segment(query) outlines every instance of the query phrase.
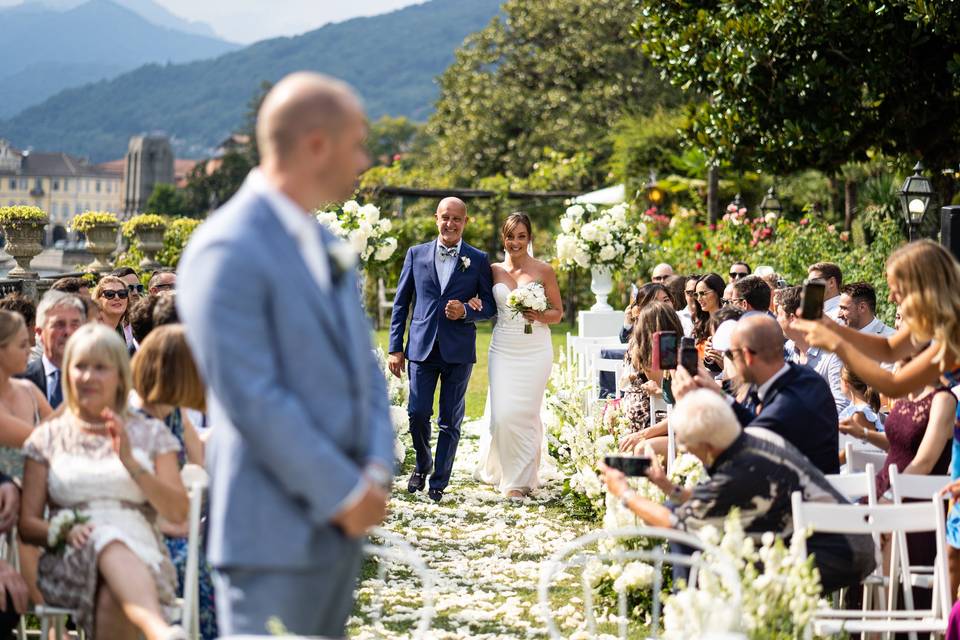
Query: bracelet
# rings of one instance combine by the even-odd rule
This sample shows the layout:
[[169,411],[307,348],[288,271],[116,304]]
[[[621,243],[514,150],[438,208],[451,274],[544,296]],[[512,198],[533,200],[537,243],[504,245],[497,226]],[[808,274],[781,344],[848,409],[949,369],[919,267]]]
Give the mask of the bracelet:
[[636,496],[636,492],[631,489],[626,489],[620,497],[620,503],[625,509],[630,510],[629,500]]
[[862,432],[861,439],[867,442],[868,438],[868,431],[867,427],[862,427]]

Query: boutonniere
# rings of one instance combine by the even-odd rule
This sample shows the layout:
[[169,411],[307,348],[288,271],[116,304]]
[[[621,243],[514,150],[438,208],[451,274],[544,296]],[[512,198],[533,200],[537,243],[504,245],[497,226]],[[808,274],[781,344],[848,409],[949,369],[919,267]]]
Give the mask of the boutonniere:
[[332,278],[334,282],[338,284],[342,278],[344,274],[355,267],[357,263],[358,257],[355,251],[347,244],[341,241],[334,241],[329,243],[327,248],[331,258],[331,265],[333,269]]
[[471,261],[469,257],[460,257],[460,271],[465,272],[471,266]]

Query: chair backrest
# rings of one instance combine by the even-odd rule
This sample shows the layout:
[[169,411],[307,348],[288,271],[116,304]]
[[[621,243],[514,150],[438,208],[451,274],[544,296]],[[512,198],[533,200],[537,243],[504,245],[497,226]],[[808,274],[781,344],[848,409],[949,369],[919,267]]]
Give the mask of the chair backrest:
[[[405,574],[412,573],[420,579],[421,587],[422,606],[418,612],[419,619],[416,629],[411,632],[410,637],[419,639],[425,637],[430,628],[434,613],[434,577],[422,557],[401,537],[384,529],[376,528],[370,531],[370,538],[364,546],[365,554],[377,560],[377,584],[381,589],[388,584],[387,576],[391,566],[400,566]],[[371,598],[372,606],[371,621],[375,634],[384,634],[383,619],[384,600],[381,591],[375,591]]]
[[845,453],[847,469],[848,472],[863,472],[867,464],[873,464],[874,468],[878,469],[882,468],[886,460],[886,453],[881,450],[875,448],[867,449],[856,446],[851,443],[847,443],[845,447]]
[[868,505],[877,504],[875,466],[871,463],[866,463],[864,471],[840,474],[829,474],[825,477],[835,489],[854,503],[866,497]]
[[189,496],[188,537],[188,550],[184,577],[182,623],[191,639],[196,640],[199,636],[199,574],[200,552],[200,531],[203,494],[209,484],[209,476],[201,466],[194,464],[185,464],[181,471],[181,478]]
[[620,359],[597,358],[594,362],[594,368],[597,373],[604,372],[610,372],[614,373],[615,379],[615,398],[619,398],[622,393],[622,388],[621,379],[624,369],[624,361]]
[[588,356],[588,347],[601,347],[622,346],[617,336],[601,337],[587,337],[573,336],[567,333],[567,341],[569,354],[572,362],[576,363],[578,376],[586,381],[589,375],[588,368],[589,363]]
[[[664,586],[664,568],[668,566],[690,568],[689,585],[697,584],[700,574],[708,571],[717,575],[731,591],[731,606],[739,611],[740,595],[739,591],[740,581],[736,568],[713,558],[709,564],[703,561],[704,546],[700,539],[690,534],[672,529],[645,527],[630,527],[614,530],[598,530],[576,539],[557,552],[542,566],[538,592],[541,613],[546,619],[549,636],[554,639],[562,638],[560,628],[554,618],[553,604],[583,603],[585,629],[579,629],[573,633],[580,635],[584,631],[591,637],[597,637],[601,630],[612,634],[613,629],[598,628],[598,624],[616,625],[617,637],[623,639],[634,636],[641,627],[645,638],[659,638],[661,622],[661,591]],[[609,621],[599,620],[594,611],[594,583],[590,576],[590,568],[613,564],[623,565],[638,561],[650,565],[652,569],[650,619],[646,620],[631,618],[628,611],[626,586],[617,581],[613,587],[617,595],[617,614]],[[641,549],[628,549],[616,543],[628,541],[664,541],[664,545]],[[579,602],[570,597],[573,586],[568,583],[576,578],[579,573],[581,593]],[[671,543],[688,547],[689,555],[663,548]],[[551,586],[557,581],[559,589],[556,603],[551,600]],[[637,625],[632,634],[629,626],[631,622]]]
[[927,499],[932,495],[942,490],[951,480],[950,475],[928,475],[906,474],[900,473],[896,464],[890,464],[889,471],[890,485],[894,503],[899,505],[903,500],[922,499]]

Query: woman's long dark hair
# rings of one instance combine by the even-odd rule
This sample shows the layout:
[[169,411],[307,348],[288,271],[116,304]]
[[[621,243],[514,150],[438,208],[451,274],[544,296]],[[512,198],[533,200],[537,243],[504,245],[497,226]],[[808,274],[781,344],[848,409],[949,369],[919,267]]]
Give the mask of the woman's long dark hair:
[[640,309],[642,309],[655,300],[657,295],[662,291],[669,296],[669,291],[661,283],[648,283],[640,286],[635,300],[634,305]]
[[[700,303],[699,296],[694,300],[694,307],[692,314],[694,321],[694,330],[693,334],[696,341],[707,340],[710,336],[709,326],[710,314],[704,311]],[[726,285],[723,279],[719,274],[713,273],[709,273],[704,275],[698,280],[698,284],[702,282],[707,285],[710,289],[716,293],[718,301],[723,298],[723,292]]]

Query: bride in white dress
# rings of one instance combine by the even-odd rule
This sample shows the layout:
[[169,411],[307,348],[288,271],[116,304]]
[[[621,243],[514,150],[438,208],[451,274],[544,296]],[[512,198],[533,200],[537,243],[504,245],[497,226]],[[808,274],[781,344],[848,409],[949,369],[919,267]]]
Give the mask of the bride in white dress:
[[[540,465],[543,437],[543,427],[540,417],[541,405],[553,362],[553,350],[549,325],[561,321],[563,313],[561,295],[555,272],[549,264],[536,260],[529,249],[532,235],[531,222],[526,214],[514,213],[509,216],[502,226],[501,235],[504,245],[505,261],[493,265],[493,294],[497,303],[498,313],[490,347],[488,364],[489,386],[488,408],[489,432],[482,439],[480,461],[475,473],[476,480],[499,487],[501,494],[518,499],[539,486],[538,472]],[[541,282],[550,303],[548,311],[517,314],[507,306],[507,297],[516,288],[533,282]],[[523,333],[526,323],[534,325],[532,334]],[[479,304],[477,299],[471,301],[472,306]]]

